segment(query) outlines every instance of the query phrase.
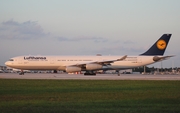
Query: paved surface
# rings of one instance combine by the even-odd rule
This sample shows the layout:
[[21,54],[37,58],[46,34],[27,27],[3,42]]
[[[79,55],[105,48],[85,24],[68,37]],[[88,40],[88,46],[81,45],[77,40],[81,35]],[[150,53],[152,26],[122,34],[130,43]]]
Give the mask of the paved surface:
[[25,75],[20,75],[17,73],[0,73],[0,79],[53,79],[66,80],[70,79],[68,80],[180,80],[180,75],[149,75],[133,74],[122,74],[119,76],[116,75],[118,74],[98,74],[95,76],[85,76],[82,74],[49,74],[29,73],[25,73]]

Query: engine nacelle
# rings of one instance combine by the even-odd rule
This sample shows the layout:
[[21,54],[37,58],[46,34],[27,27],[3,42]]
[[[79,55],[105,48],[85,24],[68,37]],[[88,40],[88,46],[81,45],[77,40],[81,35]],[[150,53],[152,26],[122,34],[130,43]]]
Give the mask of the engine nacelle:
[[86,64],[86,70],[92,70],[101,69],[102,67],[102,65],[98,64]]
[[66,66],[66,70],[65,68],[66,72],[76,72],[81,71],[81,68],[80,67],[72,66],[68,66],[67,68]]

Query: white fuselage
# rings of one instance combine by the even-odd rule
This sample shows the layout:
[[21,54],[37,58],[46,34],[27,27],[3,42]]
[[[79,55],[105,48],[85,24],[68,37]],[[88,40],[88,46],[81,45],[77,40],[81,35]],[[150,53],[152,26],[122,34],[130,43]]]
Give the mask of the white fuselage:
[[93,56],[21,56],[12,58],[8,61],[5,64],[10,67],[18,69],[25,70],[62,70],[67,72],[71,72],[86,71],[85,75],[87,74],[91,74],[92,71],[97,70],[116,70],[132,68],[151,64],[160,61],[165,60],[168,58],[173,57],[172,55],[170,56],[163,56],[170,38],[172,34],[163,34],[148,50],[139,56],[126,56],[128,55],[120,56]]
[[[66,67],[70,66],[74,66],[85,65],[89,64],[112,60],[120,58],[124,56],[37,56],[33,57],[27,56],[18,56],[20,57],[15,57],[6,62],[5,64],[10,67],[23,70],[66,70]],[[155,62],[153,59],[154,56],[127,56],[124,60],[118,61],[113,62],[106,65],[103,65],[101,69],[117,70],[130,68],[137,67],[154,63]],[[84,70],[83,68],[82,70]]]

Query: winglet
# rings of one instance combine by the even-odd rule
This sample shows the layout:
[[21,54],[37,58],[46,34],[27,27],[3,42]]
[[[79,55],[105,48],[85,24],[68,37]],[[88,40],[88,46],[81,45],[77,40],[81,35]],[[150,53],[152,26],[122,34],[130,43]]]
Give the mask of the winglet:
[[153,55],[153,56],[156,55],[163,55],[165,51],[169,41],[172,34],[163,34],[154,44],[153,46],[152,44],[152,47],[144,53],[140,55],[148,56]]

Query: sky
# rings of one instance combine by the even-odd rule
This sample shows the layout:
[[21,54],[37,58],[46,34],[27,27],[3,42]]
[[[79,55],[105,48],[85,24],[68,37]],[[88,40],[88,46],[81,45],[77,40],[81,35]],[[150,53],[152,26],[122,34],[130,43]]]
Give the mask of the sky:
[[[0,0],[0,65],[5,65],[4,63],[12,57],[24,55],[94,55],[98,54],[107,55],[138,55],[145,52],[163,33],[171,33],[172,37],[166,50],[165,55],[176,55],[176,56],[168,60],[162,62],[163,66],[168,68],[172,67],[180,67],[180,52],[179,48],[180,36],[180,0]],[[149,66],[159,67],[161,66],[161,62]]]

